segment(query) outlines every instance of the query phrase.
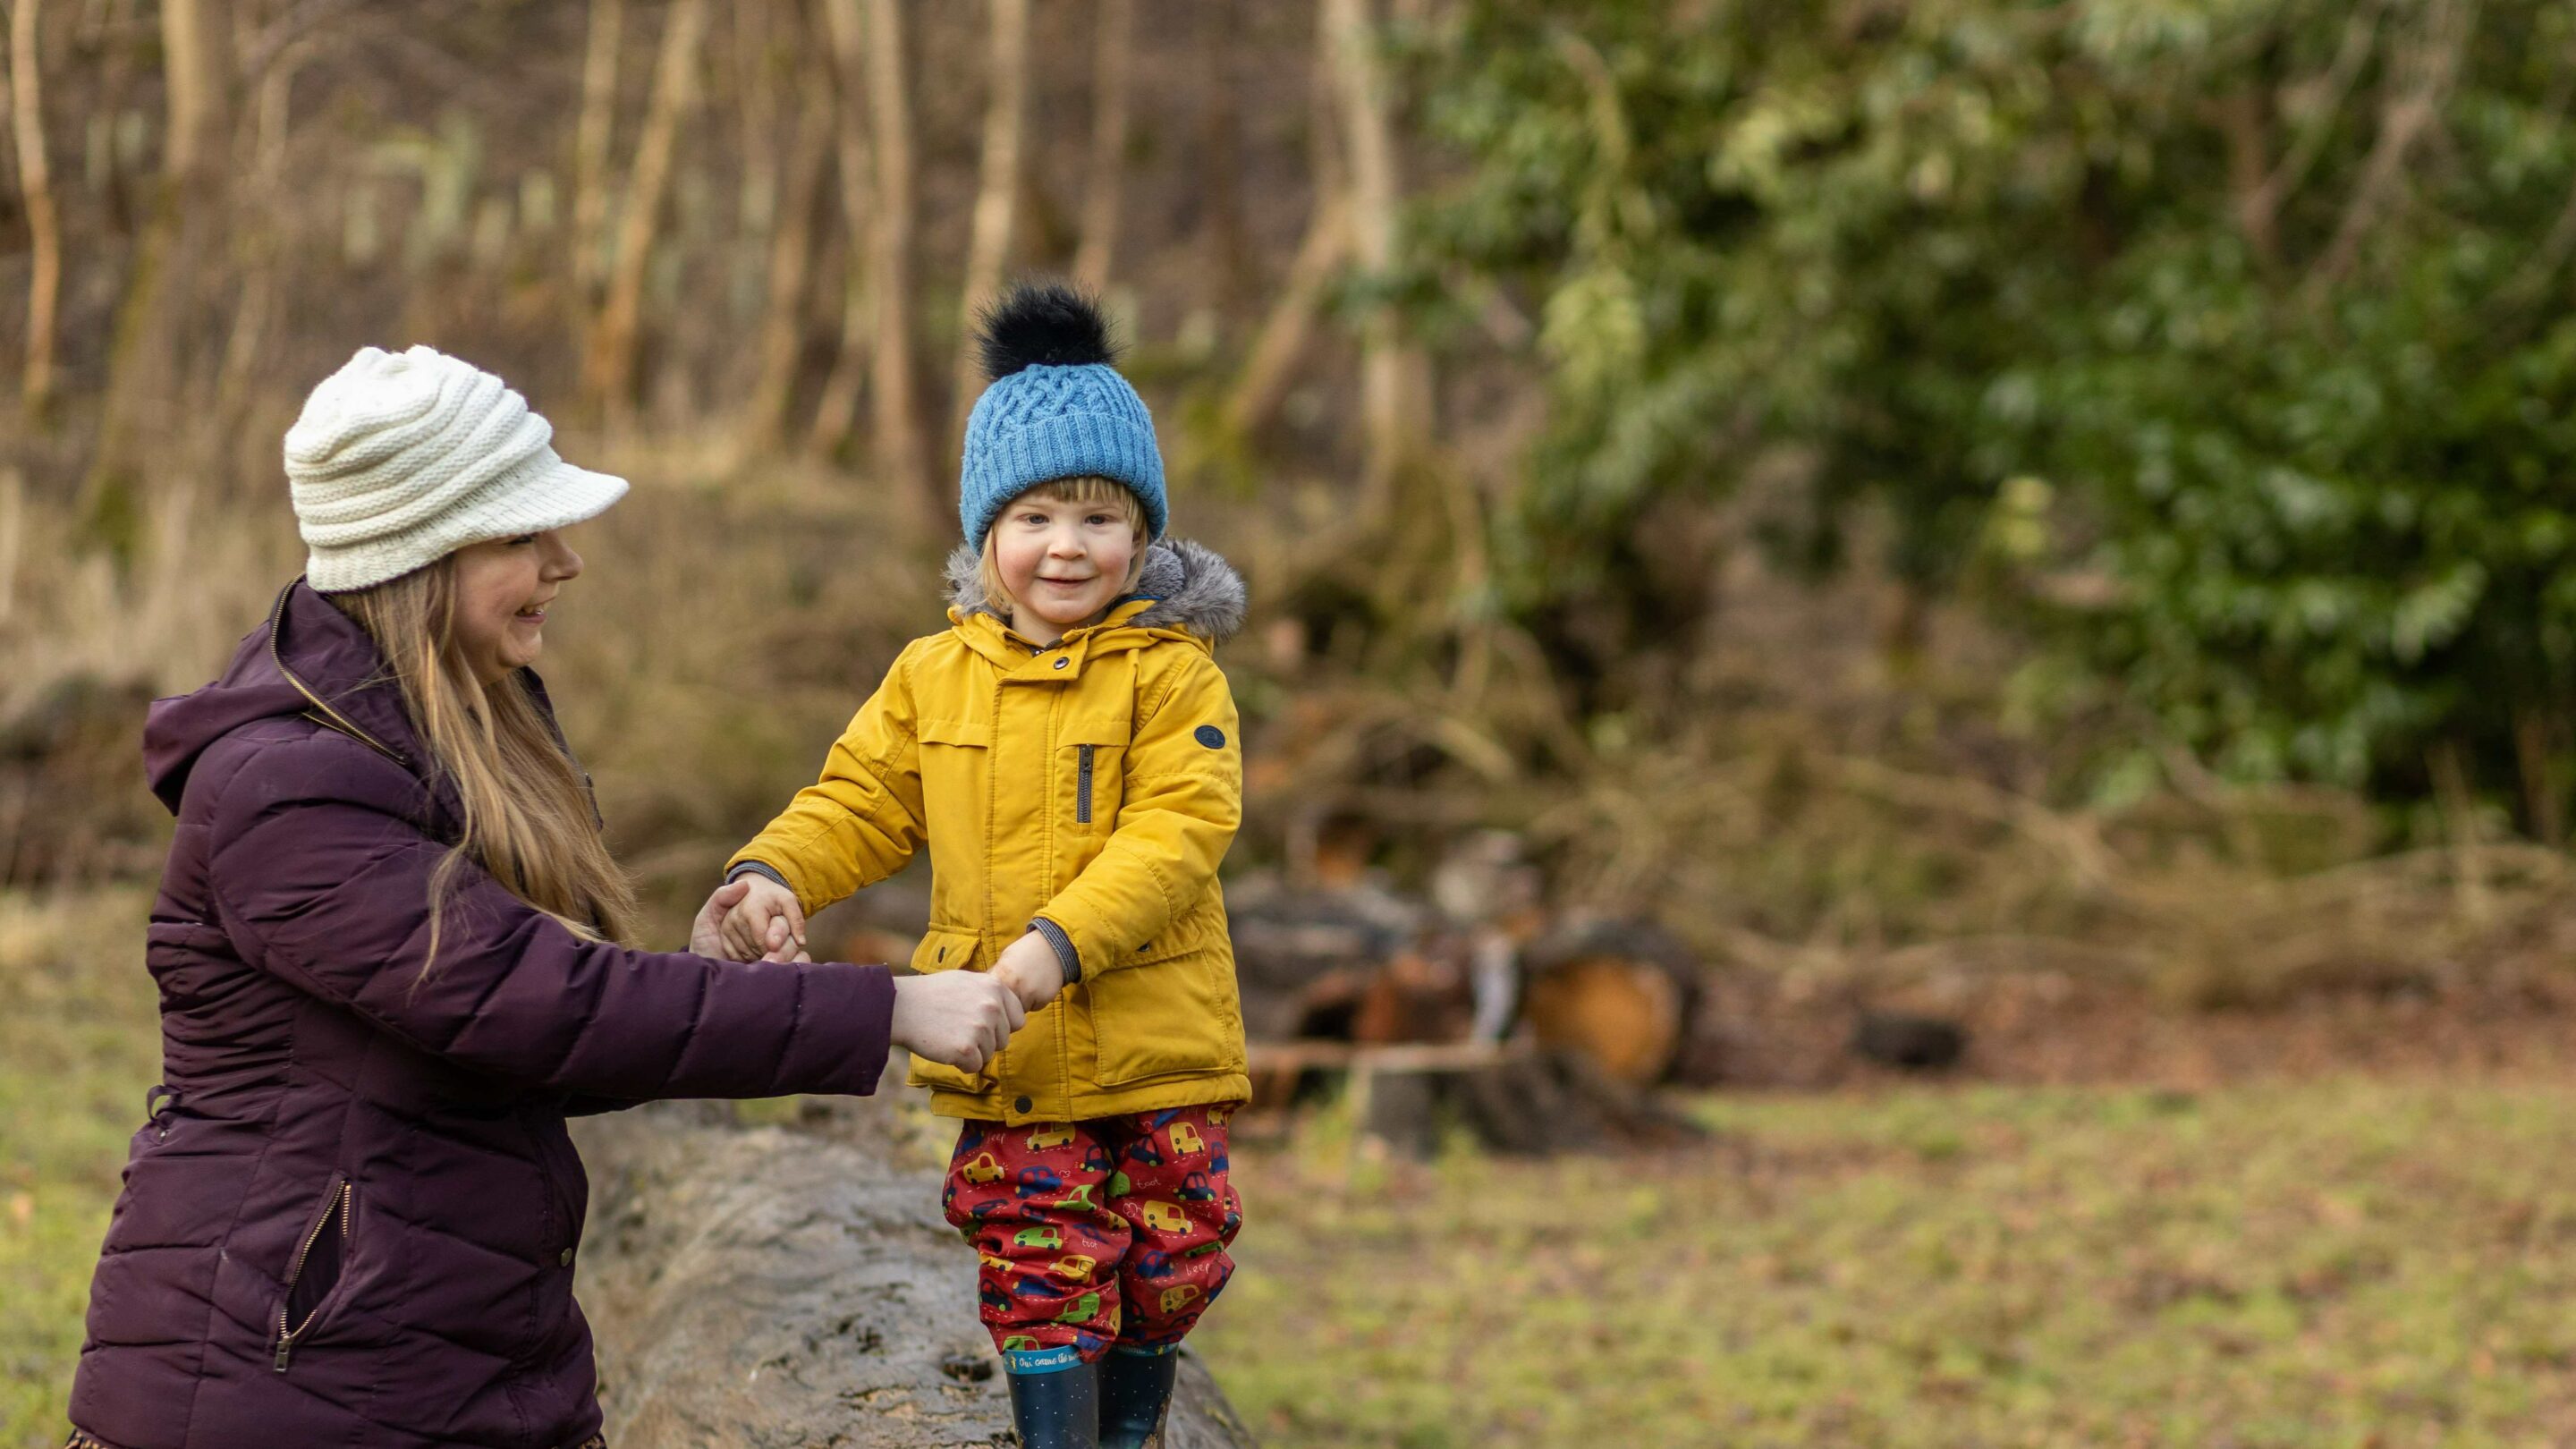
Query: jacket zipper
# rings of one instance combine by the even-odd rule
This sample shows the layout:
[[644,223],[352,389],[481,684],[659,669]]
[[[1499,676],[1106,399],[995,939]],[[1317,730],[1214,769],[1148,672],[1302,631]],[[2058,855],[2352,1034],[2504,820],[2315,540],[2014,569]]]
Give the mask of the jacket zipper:
[[[319,1303],[303,1324],[289,1326],[289,1303],[310,1251],[337,1216],[344,1244],[348,1236],[353,1185],[343,1180],[333,1201],[299,1245],[288,1272],[277,1312],[278,1341],[274,1358],[274,1371],[281,1373],[287,1371],[291,1351],[297,1339],[310,1328],[320,1311]],[[344,1248],[343,1273],[347,1271]]]
[[1076,819],[1077,823],[1091,823],[1093,814],[1092,799],[1095,746],[1091,744],[1078,745],[1078,761]]

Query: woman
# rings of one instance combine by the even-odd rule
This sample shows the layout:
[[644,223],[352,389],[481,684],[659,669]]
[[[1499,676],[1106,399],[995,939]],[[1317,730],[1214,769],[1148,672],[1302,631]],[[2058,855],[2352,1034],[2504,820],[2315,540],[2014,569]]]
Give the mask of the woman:
[[[587,1188],[565,1117],[656,1098],[871,1092],[891,1041],[972,1072],[1021,1024],[1016,997],[971,973],[894,980],[884,968],[780,959],[742,964],[623,948],[635,901],[603,846],[586,779],[565,749],[535,675],[547,607],[584,566],[557,531],[609,507],[627,485],[561,463],[546,424],[496,378],[424,347],[396,356],[369,348],[313,392],[284,450],[309,567],[212,686],[154,706],[145,733],[150,780],[179,821],[149,930],[148,962],[161,987],[166,1084],[153,1090],[98,1265],[71,1407],[75,1443],[126,1449],[256,1449],[327,1444],[565,1449],[600,1442],[589,1331],[570,1292]],[[718,899],[691,944],[711,954]]]

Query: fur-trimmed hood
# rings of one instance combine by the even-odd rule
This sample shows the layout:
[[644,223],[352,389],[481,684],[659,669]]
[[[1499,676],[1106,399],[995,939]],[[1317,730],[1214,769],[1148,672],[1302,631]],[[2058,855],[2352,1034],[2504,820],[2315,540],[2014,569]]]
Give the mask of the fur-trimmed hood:
[[[1152,544],[1136,588],[1127,598],[1153,600],[1148,609],[1121,621],[1122,627],[1159,628],[1185,632],[1216,645],[1240,632],[1247,610],[1247,590],[1239,573],[1216,551],[1190,540],[1168,538]],[[949,557],[945,568],[951,604],[960,620],[982,613],[1002,617],[1002,612],[987,601],[979,584],[979,551],[962,543]]]

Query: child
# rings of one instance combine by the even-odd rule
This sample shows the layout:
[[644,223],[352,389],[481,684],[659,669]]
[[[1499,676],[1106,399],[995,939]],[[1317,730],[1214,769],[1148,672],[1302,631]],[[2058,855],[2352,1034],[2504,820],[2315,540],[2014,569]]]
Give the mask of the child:
[[1227,1116],[1250,1092],[1227,918],[1215,871],[1240,821],[1237,713],[1211,648],[1241,624],[1242,581],[1214,552],[1163,540],[1167,502],[1154,432],[1142,400],[1111,365],[1104,324],[1087,301],[1059,287],[1021,287],[985,316],[982,346],[990,381],[966,425],[961,513],[966,540],[949,561],[951,629],[910,644],[831,750],[822,775],[732,860],[727,879],[756,878],[725,924],[728,949],[743,960],[802,944],[804,916],[896,872],[926,840],[933,860],[932,922],[911,963],[917,971],[989,970],[1022,997],[1028,1024],[977,1073],[914,1057],[909,1081],[931,1089],[933,1111],[964,1120],[943,1196],[948,1217],[980,1251],[981,1316],[1002,1350],[1023,1445],[1141,1446],[1156,1429],[1172,1390],[1178,1345],[1228,1279],[1240,1208],[1227,1179]]

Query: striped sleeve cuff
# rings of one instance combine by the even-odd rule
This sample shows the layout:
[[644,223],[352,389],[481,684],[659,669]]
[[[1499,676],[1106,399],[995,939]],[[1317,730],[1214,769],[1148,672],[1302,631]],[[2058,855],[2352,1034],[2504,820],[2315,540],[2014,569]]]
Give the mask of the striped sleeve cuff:
[[744,860],[733,866],[725,875],[724,883],[729,884],[748,874],[757,874],[793,892],[794,888],[777,869],[757,860]]
[[1039,916],[1031,921],[1030,928],[1045,938],[1056,954],[1062,969],[1065,983],[1071,984],[1081,981],[1083,972],[1078,950],[1067,933],[1054,922]]

